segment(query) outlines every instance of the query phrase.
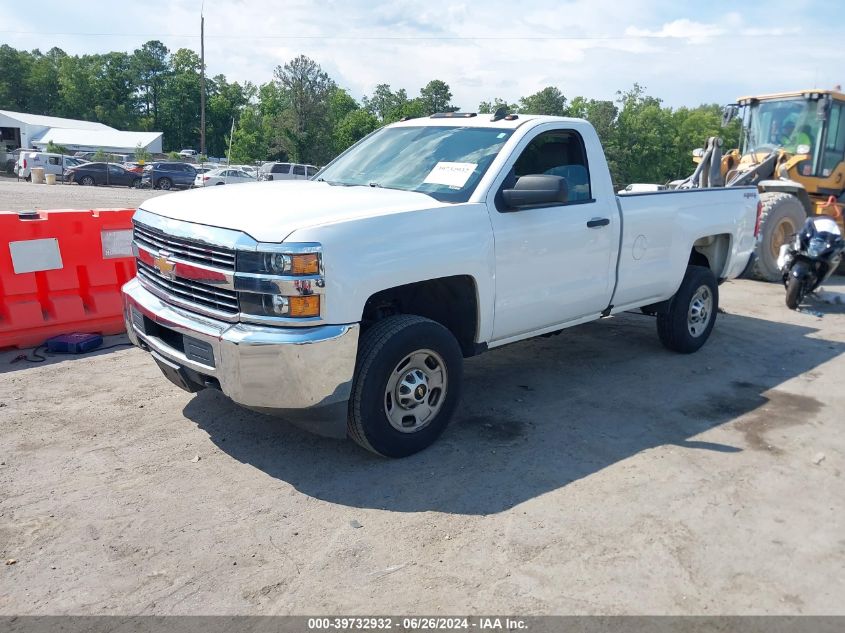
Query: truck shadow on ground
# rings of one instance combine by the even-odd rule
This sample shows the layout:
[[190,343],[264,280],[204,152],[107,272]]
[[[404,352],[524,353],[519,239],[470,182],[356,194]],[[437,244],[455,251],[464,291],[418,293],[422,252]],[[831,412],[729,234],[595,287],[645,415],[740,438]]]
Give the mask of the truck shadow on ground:
[[[667,444],[691,451],[720,451],[729,459],[742,459],[743,451],[778,453],[776,428],[808,423],[825,403],[778,389],[781,384],[797,376],[813,381],[815,368],[845,351],[845,344],[812,337],[814,328],[722,313],[710,342],[695,355],[679,355],[664,350],[657,340],[653,318],[630,313],[619,317],[573,328],[556,337],[535,339],[467,360],[462,404],[453,422],[435,446],[408,459],[388,460],[369,454],[352,443],[313,436],[282,421],[242,409],[215,391],[202,391],[184,408],[184,414],[207,433],[219,448],[241,462],[249,464],[315,498],[347,506],[407,512],[428,510],[472,515],[494,514],[590,475],[642,451]],[[693,438],[711,428],[731,422],[730,443],[722,444]]]

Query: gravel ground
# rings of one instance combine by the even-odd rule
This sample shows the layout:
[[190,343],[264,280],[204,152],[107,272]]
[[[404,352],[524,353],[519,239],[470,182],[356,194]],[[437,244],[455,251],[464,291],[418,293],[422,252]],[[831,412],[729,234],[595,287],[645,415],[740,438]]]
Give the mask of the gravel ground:
[[[346,441],[324,439],[237,406],[212,390],[190,396],[167,383],[147,354],[135,348],[116,348],[79,358],[50,358],[42,364],[9,363],[19,351],[0,353],[0,557],[17,561],[1,567],[0,614],[377,614],[436,613],[613,614],[845,614],[845,487],[843,483],[845,391],[845,310],[841,304],[815,303],[816,313],[787,311],[779,286],[742,281],[722,286],[722,313],[709,343],[697,355],[674,355],[659,347],[652,318],[634,313],[574,328],[556,337],[516,344],[467,361],[465,397],[454,422],[434,448],[402,461],[381,460]],[[841,277],[827,297],[845,297]]]
[[60,184],[54,185],[38,184],[2,177],[0,181],[0,211],[17,211],[33,209],[70,209],[107,208],[134,208],[147,199],[168,192],[134,189],[123,187],[85,187],[72,184],[64,185]]

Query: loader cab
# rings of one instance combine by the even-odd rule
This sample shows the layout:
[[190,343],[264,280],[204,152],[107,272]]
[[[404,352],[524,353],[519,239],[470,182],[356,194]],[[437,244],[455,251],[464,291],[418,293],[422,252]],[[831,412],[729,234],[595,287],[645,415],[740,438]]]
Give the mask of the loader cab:
[[741,155],[741,165],[752,165],[761,161],[774,150],[781,150],[786,154],[779,159],[776,178],[801,181],[810,193],[841,193],[845,187],[845,94],[829,91],[805,91],[794,93],[741,98],[738,102],[743,124]]

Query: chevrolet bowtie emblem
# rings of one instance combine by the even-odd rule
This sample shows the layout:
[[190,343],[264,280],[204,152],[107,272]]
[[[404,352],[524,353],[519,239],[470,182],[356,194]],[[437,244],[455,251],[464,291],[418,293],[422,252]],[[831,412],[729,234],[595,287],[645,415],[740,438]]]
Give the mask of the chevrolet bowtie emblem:
[[160,272],[164,276],[172,280],[175,276],[175,270],[176,264],[169,259],[169,253],[162,251],[156,256],[154,256],[153,261],[154,268]]

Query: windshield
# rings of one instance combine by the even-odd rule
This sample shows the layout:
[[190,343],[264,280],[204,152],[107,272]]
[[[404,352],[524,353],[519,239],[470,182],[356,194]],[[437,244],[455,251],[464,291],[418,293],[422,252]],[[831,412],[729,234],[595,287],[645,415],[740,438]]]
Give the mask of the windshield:
[[380,187],[425,193],[441,201],[465,203],[501,148],[511,135],[513,131],[491,128],[432,126],[408,127],[382,128],[343,154],[319,174],[319,179],[334,185]]
[[822,125],[817,113],[818,102],[795,97],[795,99],[761,101],[753,104],[749,108],[747,123],[747,132],[744,140],[743,155],[757,150],[766,152],[780,148],[792,153],[805,153],[813,155],[820,144]]

